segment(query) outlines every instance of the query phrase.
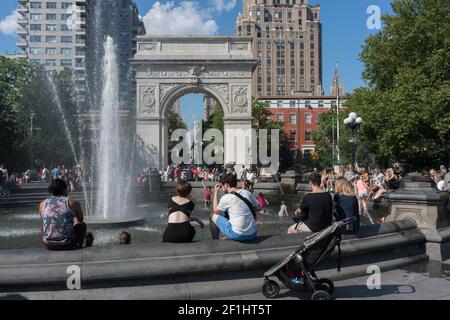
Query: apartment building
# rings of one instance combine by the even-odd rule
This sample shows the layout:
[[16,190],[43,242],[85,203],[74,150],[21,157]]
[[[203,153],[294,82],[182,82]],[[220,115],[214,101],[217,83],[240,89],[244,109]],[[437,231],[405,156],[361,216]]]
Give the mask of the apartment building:
[[283,96],[312,96],[323,95],[322,74],[322,25],[320,19],[320,7],[316,5],[310,5],[307,0],[243,0],[243,12],[238,17],[236,24],[236,35],[253,37],[253,50],[255,58],[259,60],[259,64],[253,75],[253,96],[257,98],[264,96],[278,97]]

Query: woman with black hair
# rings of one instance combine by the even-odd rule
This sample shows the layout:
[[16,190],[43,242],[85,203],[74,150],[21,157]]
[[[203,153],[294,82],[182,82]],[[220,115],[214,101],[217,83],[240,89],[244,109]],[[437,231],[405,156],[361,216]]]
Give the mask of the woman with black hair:
[[56,179],[51,182],[49,189],[51,196],[42,202],[39,207],[39,211],[42,221],[41,239],[45,247],[50,250],[73,250],[82,248],[84,242],[87,247],[92,246],[94,240],[92,233],[88,233],[86,224],[84,223],[84,219],[80,204],[75,200],[68,197],[67,183],[61,179]]

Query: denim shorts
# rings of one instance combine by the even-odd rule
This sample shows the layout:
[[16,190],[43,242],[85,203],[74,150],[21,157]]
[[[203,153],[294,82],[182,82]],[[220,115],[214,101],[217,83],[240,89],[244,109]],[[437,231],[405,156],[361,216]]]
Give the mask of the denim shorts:
[[228,219],[227,219],[222,216],[218,216],[216,220],[216,224],[217,226],[224,235],[228,238],[232,240],[239,241],[248,241],[252,240],[256,238],[257,234],[256,231],[254,234],[248,235],[241,235],[233,231],[232,228],[231,224]]

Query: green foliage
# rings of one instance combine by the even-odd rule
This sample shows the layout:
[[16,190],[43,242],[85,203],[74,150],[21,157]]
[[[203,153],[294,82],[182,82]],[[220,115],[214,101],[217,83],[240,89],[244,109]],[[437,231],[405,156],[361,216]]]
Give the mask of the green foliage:
[[[77,107],[73,92],[72,74],[70,70],[63,71],[58,74],[53,76],[58,98],[61,104],[62,112],[58,107],[56,100],[56,96],[48,80],[46,70],[37,66],[33,73],[28,85],[19,101],[17,119],[22,125],[25,134],[21,143],[22,151],[29,153],[30,161],[32,157],[34,168],[45,164],[49,166],[52,164],[63,163],[67,165],[71,165],[75,164],[74,153],[79,157],[79,140]],[[72,139],[74,150],[72,150],[69,138],[64,126],[63,116],[65,118],[69,133]],[[34,113],[33,122],[33,132],[31,132],[31,114]]]
[[17,120],[16,116],[18,111],[18,102],[22,95],[29,81],[29,76],[32,71],[32,67],[22,60],[11,59],[0,56],[0,162],[2,162],[10,168],[14,166],[20,151],[18,144],[23,135],[23,130],[21,130],[21,125]]
[[[0,56],[0,161],[4,162],[11,171],[22,171],[29,168],[36,168],[44,164],[48,165],[59,163],[70,165],[75,163],[73,154],[64,127],[61,113],[57,107],[54,93],[51,88],[45,71],[42,66],[29,65],[26,61],[9,59]],[[77,102],[73,94],[72,74],[70,70],[65,70],[54,76],[55,85],[67,123],[69,131],[72,135],[75,151],[79,155],[77,106]],[[33,117],[33,127],[31,123]]]
[[[347,128],[343,123],[344,119],[348,116],[348,111],[344,109],[339,113],[340,133],[340,137],[339,144],[337,144],[337,125],[336,112],[333,110],[327,113],[322,113],[319,117],[318,131],[313,132],[313,140],[316,141],[317,151],[320,159],[316,161],[312,160],[308,162],[310,169],[312,166],[320,169],[330,168],[333,163],[333,128],[335,133],[335,159],[334,164],[337,164],[337,153],[339,149],[340,161],[343,165],[351,163],[351,143],[349,142],[352,138],[351,134],[351,130]],[[367,139],[369,138],[361,132],[362,127],[360,127],[357,132],[357,158],[359,165],[367,167],[375,165],[374,156],[370,151]],[[309,156],[305,158],[309,161]]]
[[402,162],[411,170],[437,166],[450,158],[447,143],[450,138],[450,2],[437,0],[395,0],[392,4],[394,15],[383,17],[385,26],[383,30],[367,39],[360,57],[365,66],[363,76],[369,87],[357,89],[349,98],[347,104],[350,110],[358,113],[366,121],[360,130],[363,143],[380,165],[388,165],[396,161]]
[[205,129],[210,129],[212,128],[220,130],[223,134],[224,130],[224,112],[222,107],[217,101],[217,105],[208,120],[205,124]]
[[179,143],[176,141],[171,141],[171,137],[173,132],[178,129],[187,129],[186,125],[179,114],[175,113],[172,108],[167,108],[165,115],[168,127],[168,143],[169,157],[171,150]]

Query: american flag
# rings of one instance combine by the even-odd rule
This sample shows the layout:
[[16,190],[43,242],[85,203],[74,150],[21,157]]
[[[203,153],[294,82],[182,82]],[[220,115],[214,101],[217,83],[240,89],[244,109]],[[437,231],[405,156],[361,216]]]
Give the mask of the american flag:
[[337,87],[339,80],[339,73],[337,65],[336,67],[333,80],[332,87],[335,88]]

